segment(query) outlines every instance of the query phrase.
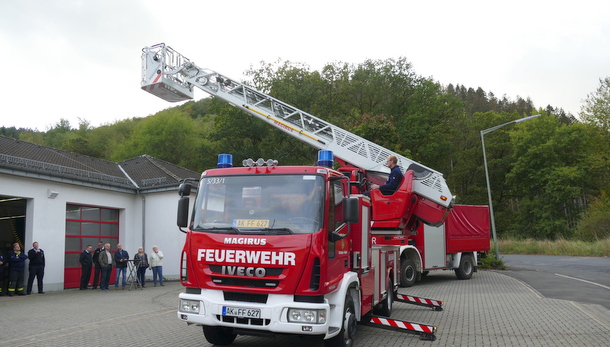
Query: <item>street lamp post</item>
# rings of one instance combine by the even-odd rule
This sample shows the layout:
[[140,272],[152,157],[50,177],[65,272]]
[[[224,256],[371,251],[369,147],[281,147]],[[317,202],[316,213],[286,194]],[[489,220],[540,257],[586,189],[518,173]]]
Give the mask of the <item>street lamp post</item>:
[[540,116],[540,114],[537,114],[508,122],[491,128],[480,131],[482,144],[483,153],[485,170],[487,188],[489,204],[490,212],[490,219],[492,231],[492,235],[494,243],[495,248],[494,250],[496,259],[499,259],[499,254],[497,238],[494,215],[492,199],[488,169],[486,155],[484,139],[484,135],[491,132],[501,128],[507,125],[516,123],[520,123]]

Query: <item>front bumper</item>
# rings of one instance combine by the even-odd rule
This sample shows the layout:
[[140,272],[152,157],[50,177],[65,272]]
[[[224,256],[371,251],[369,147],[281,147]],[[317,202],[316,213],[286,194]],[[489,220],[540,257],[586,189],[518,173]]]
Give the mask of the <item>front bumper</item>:
[[[295,302],[292,295],[269,295],[266,303],[257,303],[225,300],[222,291],[201,289],[201,294],[180,293],[179,299],[199,301],[199,313],[189,312],[178,310],[177,318],[190,324],[227,327],[242,330],[251,330],[281,334],[316,335],[324,335],[327,339],[337,334],[340,329],[332,326],[329,321],[331,307],[327,300],[323,303],[313,303]],[[325,310],[326,323],[288,322],[288,308],[315,310]],[[223,306],[236,307],[247,309],[260,309],[260,318],[240,318],[223,315]],[[338,326],[342,326],[339,321]]]

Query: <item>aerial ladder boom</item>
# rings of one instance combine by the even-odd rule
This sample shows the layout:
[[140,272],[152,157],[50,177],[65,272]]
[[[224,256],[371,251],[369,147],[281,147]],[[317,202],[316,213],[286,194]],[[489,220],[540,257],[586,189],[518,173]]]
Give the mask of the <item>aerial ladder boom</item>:
[[388,155],[396,155],[401,171],[414,170],[413,192],[421,197],[446,208],[451,208],[453,198],[442,174],[336,126],[219,73],[205,68],[201,68],[167,45],[163,43],[144,48],[142,56],[142,75],[141,88],[167,101],[175,102],[193,99],[193,88],[197,87],[208,93],[221,99],[251,115],[256,117],[318,149],[331,150],[336,157],[361,169],[389,173],[389,168],[385,165]]

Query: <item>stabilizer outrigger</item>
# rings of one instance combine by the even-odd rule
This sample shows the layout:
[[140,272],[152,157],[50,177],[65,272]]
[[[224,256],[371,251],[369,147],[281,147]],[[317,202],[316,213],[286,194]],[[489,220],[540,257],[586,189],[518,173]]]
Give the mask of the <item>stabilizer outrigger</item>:
[[415,305],[429,307],[436,311],[443,311],[442,306],[444,302],[438,300],[428,299],[409,295],[397,294],[395,300],[395,301]]
[[432,341],[437,340],[435,335],[437,328],[436,326],[410,322],[378,316],[372,316],[370,322],[362,322],[363,325],[384,329],[404,332],[407,333],[419,335],[421,340]]

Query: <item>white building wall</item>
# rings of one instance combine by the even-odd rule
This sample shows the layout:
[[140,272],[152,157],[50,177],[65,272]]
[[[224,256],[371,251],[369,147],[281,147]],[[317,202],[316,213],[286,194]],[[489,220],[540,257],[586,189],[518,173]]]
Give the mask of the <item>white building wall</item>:
[[[64,290],[65,214],[67,204],[84,205],[119,209],[119,241],[133,258],[139,246],[145,246],[145,252],[150,253],[153,245],[158,245],[165,255],[163,273],[166,278],[175,279],[179,278],[179,263],[180,255],[185,238],[176,226],[176,212],[178,197],[177,190],[144,194],[144,204],[146,208],[143,221],[142,216],[143,199],[141,195],[97,188],[37,178],[0,174],[0,195],[23,198],[27,199],[25,237],[24,243],[26,252],[31,248],[34,241],[39,242],[40,247],[45,251],[46,261],[44,284],[44,291]],[[49,191],[58,192],[54,199],[48,197]],[[152,272],[147,271],[148,277],[152,277]],[[38,291],[35,284],[33,292]],[[143,224],[146,228],[143,235]]]
[[[145,194],[146,203],[145,234],[145,252],[150,255],[155,244],[164,253],[163,266],[163,274],[165,278],[172,279],[179,279],[180,267],[180,258],[186,235],[180,231],[176,224],[177,212],[177,207],[179,195],[176,189],[172,191],[163,192],[152,194]],[[152,272],[147,270],[147,277],[152,278]],[[192,205],[194,198],[191,198]]]

